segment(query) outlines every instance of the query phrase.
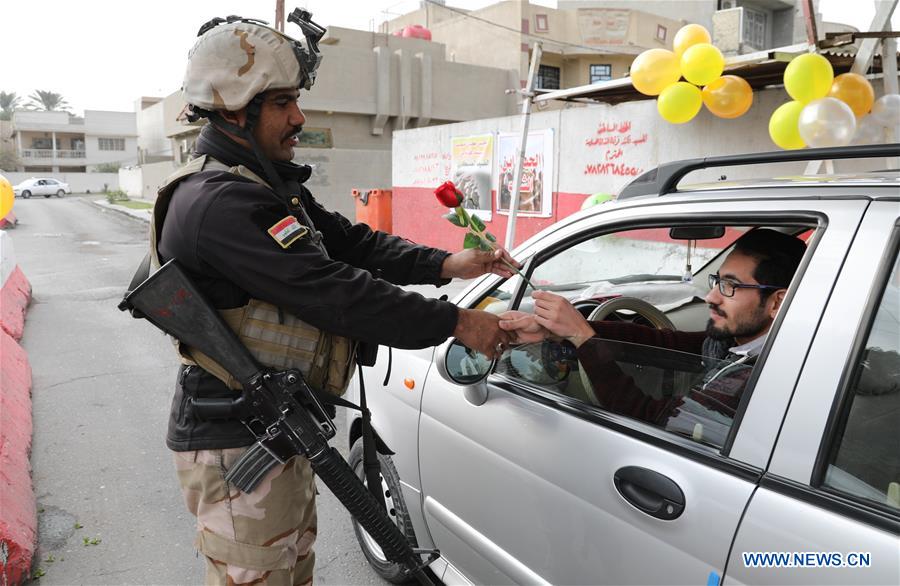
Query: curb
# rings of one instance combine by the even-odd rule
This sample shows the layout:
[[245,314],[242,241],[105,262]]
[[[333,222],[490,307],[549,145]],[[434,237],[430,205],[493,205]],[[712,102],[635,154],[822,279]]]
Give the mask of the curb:
[[11,239],[5,232],[0,232],[0,252],[2,281],[0,323],[0,409],[0,584],[20,584],[29,574],[37,540],[37,521],[35,497],[31,479],[30,455],[32,432],[31,388],[32,384],[31,368],[25,350],[17,343],[23,334],[26,310],[31,298],[31,288],[24,274],[16,264]]
[[141,210],[136,210],[122,206],[115,205],[102,200],[85,200],[94,206],[142,221],[149,224],[151,218],[152,208]]

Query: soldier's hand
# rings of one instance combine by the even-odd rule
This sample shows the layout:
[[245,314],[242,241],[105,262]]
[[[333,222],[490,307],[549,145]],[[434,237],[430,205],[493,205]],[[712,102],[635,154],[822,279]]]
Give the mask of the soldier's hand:
[[511,341],[511,335],[499,328],[499,317],[494,314],[480,310],[460,309],[457,325],[453,335],[467,347],[493,358],[499,357]]
[[441,278],[455,278],[470,279],[488,273],[493,273],[508,278],[515,274],[510,265],[519,269],[523,266],[514,260],[505,249],[499,248],[494,251],[487,251],[471,248],[449,255],[443,262],[441,273]]

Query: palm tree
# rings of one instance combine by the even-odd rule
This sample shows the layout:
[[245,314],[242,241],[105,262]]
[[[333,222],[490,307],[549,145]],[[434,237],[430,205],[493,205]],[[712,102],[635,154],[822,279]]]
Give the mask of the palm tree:
[[10,120],[13,112],[20,103],[20,99],[15,92],[9,92],[9,93],[0,91],[0,120]]
[[59,94],[51,91],[37,90],[28,98],[33,102],[29,105],[36,109],[48,111],[60,111],[67,112],[69,106],[63,97]]

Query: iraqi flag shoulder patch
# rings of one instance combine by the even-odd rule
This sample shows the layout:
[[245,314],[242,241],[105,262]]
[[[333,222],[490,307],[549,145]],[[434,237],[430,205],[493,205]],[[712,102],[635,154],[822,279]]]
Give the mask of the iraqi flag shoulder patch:
[[308,228],[300,224],[294,216],[288,215],[269,228],[267,231],[272,237],[282,248],[287,249],[289,246],[309,232]]

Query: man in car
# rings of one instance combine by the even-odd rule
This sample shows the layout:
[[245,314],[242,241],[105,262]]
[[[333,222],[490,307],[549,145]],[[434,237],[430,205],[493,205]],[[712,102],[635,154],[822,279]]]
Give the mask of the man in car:
[[[357,341],[411,349],[436,345],[452,334],[472,348],[492,356],[510,337],[498,327],[499,317],[400,289],[395,285],[414,283],[444,284],[453,277],[470,278],[489,272],[512,276],[502,261],[514,262],[505,251],[449,253],[368,229],[322,207],[303,184],[311,175],[310,166],[293,163],[294,149],[305,118],[298,104],[299,90],[311,88],[319,61],[317,43],[324,31],[305,16],[305,44],[249,18],[214,19],[202,27],[189,57],[183,88],[189,120],[209,119],[200,133],[191,162],[168,179],[154,207],[151,254],[156,265],[175,258],[263,366],[299,369],[311,385],[340,396],[352,375]],[[311,584],[316,534],[315,486],[309,461],[300,455],[274,467],[248,495],[224,480],[224,474],[256,439],[237,418],[211,420],[199,416],[193,400],[235,397],[239,386],[223,367],[185,346],[178,347],[182,362],[171,413],[166,445],[175,452],[177,470],[186,503],[199,524],[195,545],[206,559],[207,584]]]
[[516,342],[525,343],[550,338],[560,339],[574,347],[579,363],[588,375],[599,404],[611,410],[662,425],[677,414],[684,401],[679,396],[655,398],[641,389],[616,364],[609,345],[597,342],[587,343],[594,338],[654,346],[698,355],[697,369],[704,371],[703,388],[691,397],[707,407],[733,417],[746,381],[784,299],[788,287],[805,251],[804,242],[797,238],[771,229],[755,229],[738,239],[716,274],[709,275],[710,291],[705,298],[711,313],[705,332],[663,330],[617,321],[588,322],[564,297],[545,291],[534,291],[534,314],[512,311],[501,314],[500,327],[516,335]]

